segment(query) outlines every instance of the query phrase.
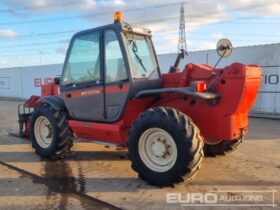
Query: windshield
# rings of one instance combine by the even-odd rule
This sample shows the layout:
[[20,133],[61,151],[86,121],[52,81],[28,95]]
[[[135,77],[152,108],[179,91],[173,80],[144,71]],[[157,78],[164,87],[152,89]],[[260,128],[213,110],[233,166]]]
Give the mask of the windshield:
[[132,65],[132,78],[137,79],[141,79],[146,78],[151,79],[155,79],[159,78],[158,67],[155,56],[151,41],[149,37],[139,36],[128,34],[127,37],[127,44],[129,53],[129,57]]

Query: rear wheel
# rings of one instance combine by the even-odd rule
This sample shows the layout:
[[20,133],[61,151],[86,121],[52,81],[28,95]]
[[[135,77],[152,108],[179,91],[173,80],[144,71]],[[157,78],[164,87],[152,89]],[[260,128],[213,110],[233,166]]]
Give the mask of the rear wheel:
[[128,145],[129,157],[132,163],[132,167],[139,175],[143,179],[154,185],[162,186],[166,186],[188,181],[196,174],[200,167],[203,156],[203,143],[198,129],[191,119],[182,113],[174,109],[158,107],[147,110],[134,123],[130,131]]
[[47,105],[43,105],[35,108],[30,120],[30,132],[32,143],[33,149],[34,147],[36,153],[42,157],[47,158],[55,159],[63,157],[65,153],[69,151],[73,144],[73,135],[68,125],[67,114],[65,111],[56,111]]
[[205,143],[204,146],[204,152],[205,156],[212,157],[214,157],[218,155],[225,155],[228,153],[235,151],[242,142],[243,140],[243,136],[239,138],[234,140],[228,141],[222,141],[217,144],[209,144]]

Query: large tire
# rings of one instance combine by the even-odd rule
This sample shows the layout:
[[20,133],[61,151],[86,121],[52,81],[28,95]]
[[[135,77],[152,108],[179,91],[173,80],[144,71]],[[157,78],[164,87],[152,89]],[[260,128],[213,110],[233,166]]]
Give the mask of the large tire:
[[63,157],[69,151],[73,144],[73,135],[71,130],[68,125],[68,120],[66,111],[56,111],[51,107],[47,105],[42,105],[37,107],[36,107],[31,117],[30,122],[30,134],[32,142],[32,146],[37,154],[44,158],[54,159],[58,159]]
[[228,141],[222,141],[217,144],[209,144],[205,143],[204,146],[204,152],[205,156],[212,157],[214,157],[220,155],[227,155],[225,154],[230,153],[234,151],[235,151],[242,142],[243,141],[243,137],[241,137],[239,138],[234,140]]
[[128,156],[132,163],[132,169],[136,171],[142,179],[153,185],[162,186],[172,186],[177,183],[190,181],[200,168],[201,162],[204,156],[203,151],[203,142],[199,130],[192,120],[182,113],[174,109],[170,108],[156,107],[157,108],[152,108],[141,114],[139,118],[134,123],[130,129],[128,143],[127,143],[129,155]]

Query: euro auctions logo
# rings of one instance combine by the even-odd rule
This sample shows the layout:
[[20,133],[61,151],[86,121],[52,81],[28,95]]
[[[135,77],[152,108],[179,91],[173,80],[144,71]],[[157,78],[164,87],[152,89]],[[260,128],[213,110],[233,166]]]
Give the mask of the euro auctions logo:
[[166,203],[171,204],[178,204],[182,206],[223,206],[239,206],[243,207],[250,206],[259,207],[257,206],[264,207],[274,207],[279,206],[275,202],[275,193],[278,191],[274,190],[222,190],[214,191],[203,193],[166,193]]
[[209,204],[218,203],[218,195],[215,193],[188,193],[184,194],[180,193],[167,193],[166,202],[169,203],[179,203],[184,204],[193,203],[191,204],[198,203],[207,203]]
[[48,84],[53,83],[53,78],[49,77],[45,78],[34,78],[34,87],[42,87],[40,86],[44,85]]

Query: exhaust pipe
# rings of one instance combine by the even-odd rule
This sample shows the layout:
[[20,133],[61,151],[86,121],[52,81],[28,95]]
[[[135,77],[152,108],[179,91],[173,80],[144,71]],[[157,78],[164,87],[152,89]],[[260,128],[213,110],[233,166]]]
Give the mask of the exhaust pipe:
[[178,54],[176,59],[174,65],[170,67],[169,72],[170,73],[174,73],[179,72],[180,68],[179,70],[179,65],[181,61],[184,57],[186,53],[187,52],[183,49],[180,49],[181,52],[179,53]]

